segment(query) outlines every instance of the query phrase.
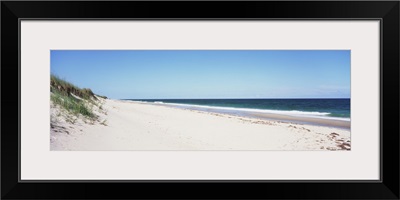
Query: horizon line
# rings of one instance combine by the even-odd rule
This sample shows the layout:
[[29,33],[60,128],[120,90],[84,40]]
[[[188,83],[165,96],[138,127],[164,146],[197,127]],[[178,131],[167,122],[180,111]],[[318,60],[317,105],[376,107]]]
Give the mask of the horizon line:
[[121,98],[118,100],[192,100],[209,99],[352,99],[349,97],[335,97],[329,98],[315,97],[311,97],[309,98],[131,98],[133,99],[127,98]]

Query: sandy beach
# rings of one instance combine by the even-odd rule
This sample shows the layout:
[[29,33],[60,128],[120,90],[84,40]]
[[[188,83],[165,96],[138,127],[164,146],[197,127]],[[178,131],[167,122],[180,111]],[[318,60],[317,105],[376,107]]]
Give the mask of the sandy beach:
[[51,104],[51,112],[52,118],[50,136],[50,150],[67,150],[82,151],[93,150],[98,151],[121,150],[319,150],[350,150],[350,129],[294,123],[278,120],[269,120],[245,117],[172,107],[168,106],[120,100],[101,99],[102,109],[94,110],[99,117],[97,121],[88,121],[83,118],[74,119],[73,122],[65,120],[61,109]]

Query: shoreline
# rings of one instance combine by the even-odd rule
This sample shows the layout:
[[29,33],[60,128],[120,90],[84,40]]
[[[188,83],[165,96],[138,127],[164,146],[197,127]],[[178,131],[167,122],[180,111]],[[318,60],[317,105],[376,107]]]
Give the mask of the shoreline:
[[189,104],[185,105],[177,105],[166,103],[161,104],[157,103],[137,101],[127,100],[120,100],[125,101],[159,106],[163,106],[175,108],[200,111],[231,115],[241,117],[248,117],[258,119],[270,120],[275,121],[282,121],[291,123],[312,125],[330,127],[335,128],[339,128],[347,130],[351,130],[351,122],[350,120],[318,117],[310,116],[300,116],[269,113],[254,112],[248,111],[244,111],[234,112],[226,111],[216,108],[215,109],[211,108],[207,108],[207,109],[196,107],[198,105],[193,105],[193,106]]
[[[126,100],[105,99],[102,112],[96,112],[102,120],[106,120],[105,124],[94,123],[94,124],[87,123],[82,119],[77,119],[74,124],[69,124],[60,118],[51,124],[50,135],[50,150],[59,151],[96,151],[115,150],[119,151],[134,150],[237,150],[245,151],[252,150],[294,150],[313,151],[336,150],[351,150],[350,131],[334,127],[321,126],[255,118],[203,111],[184,109],[160,104],[156,105]],[[60,109],[51,106],[53,117],[57,118]]]

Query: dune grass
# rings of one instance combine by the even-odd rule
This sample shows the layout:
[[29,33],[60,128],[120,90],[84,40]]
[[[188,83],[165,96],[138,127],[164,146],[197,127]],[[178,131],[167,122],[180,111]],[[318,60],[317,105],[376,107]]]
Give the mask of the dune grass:
[[98,95],[97,94],[95,95],[101,98],[106,99],[108,98],[106,96]]
[[[67,111],[76,115],[81,114],[86,117],[93,118],[97,117],[93,112],[91,107],[88,106],[88,103],[95,103],[93,99],[95,94],[89,89],[85,88],[82,89],[65,80],[62,79],[54,75],[51,75],[51,100],[54,104],[59,105],[67,110]],[[73,95],[74,95],[82,99],[75,98]]]
[[84,116],[92,118],[95,116],[91,109],[87,106],[85,104],[82,100],[79,100],[71,96],[66,96],[61,94],[57,92],[53,92],[53,93],[51,96],[51,100],[57,105],[59,105],[64,108],[68,111],[75,114],[81,114]]
[[90,98],[94,97],[94,94],[91,89],[86,88],[82,88],[82,89],[67,81],[62,79],[55,75],[51,75],[51,81],[50,86],[51,84],[51,90],[58,91],[58,93],[59,93],[64,96],[71,96],[71,93],[77,96],[86,100],[93,100]]

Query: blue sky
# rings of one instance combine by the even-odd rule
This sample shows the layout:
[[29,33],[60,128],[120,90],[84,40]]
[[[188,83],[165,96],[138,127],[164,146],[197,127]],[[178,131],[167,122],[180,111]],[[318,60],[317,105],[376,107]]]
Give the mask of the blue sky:
[[80,87],[91,88],[95,93],[116,99],[146,99],[181,98],[350,98],[350,50],[345,50],[51,50],[51,73],[56,75]]

